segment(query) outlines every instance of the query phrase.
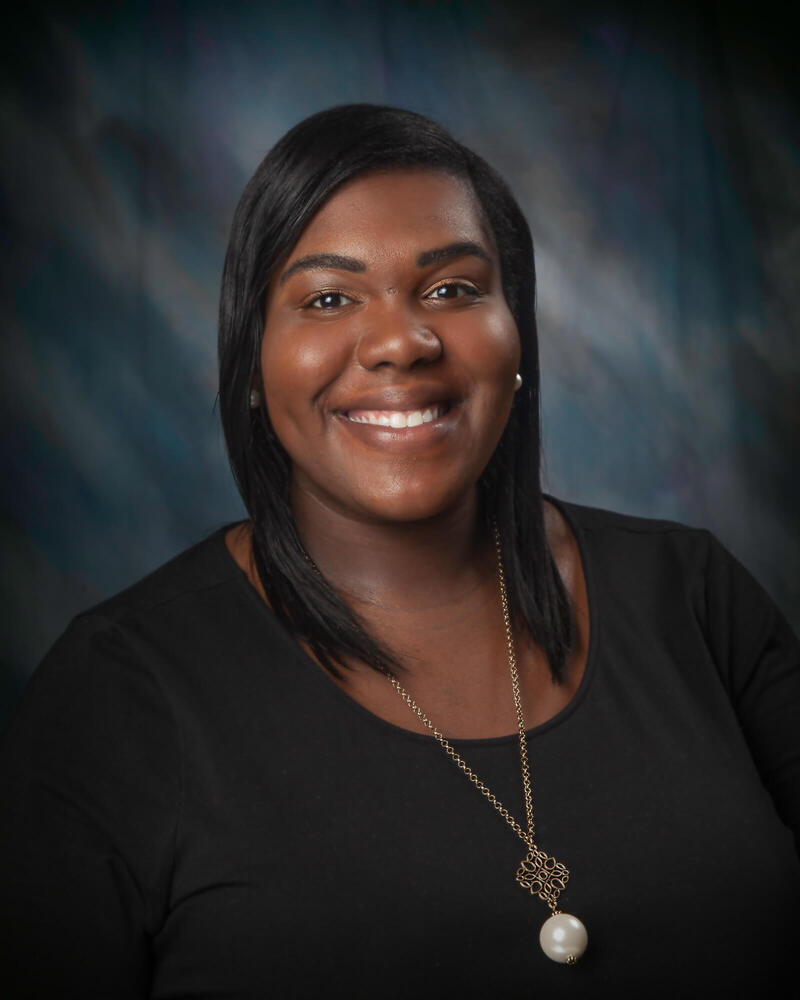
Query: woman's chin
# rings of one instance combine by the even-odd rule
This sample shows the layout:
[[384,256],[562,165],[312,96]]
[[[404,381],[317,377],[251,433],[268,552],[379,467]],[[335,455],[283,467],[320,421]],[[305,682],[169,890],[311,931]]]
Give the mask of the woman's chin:
[[433,491],[429,488],[400,488],[377,495],[373,494],[363,499],[361,508],[368,519],[387,523],[406,523],[426,521],[469,507],[473,511],[477,492],[474,486],[464,490],[453,490]]
[[292,505],[299,520],[306,521],[308,516],[319,517],[324,509],[333,517],[366,524],[401,524],[426,521],[462,511],[474,514],[477,500],[477,485],[470,476],[446,475],[448,468],[433,469],[429,466],[412,471],[407,466],[380,470],[379,474],[364,475],[363,470],[347,469],[344,474],[325,482],[318,472],[314,478],[295,468],[292,492]]

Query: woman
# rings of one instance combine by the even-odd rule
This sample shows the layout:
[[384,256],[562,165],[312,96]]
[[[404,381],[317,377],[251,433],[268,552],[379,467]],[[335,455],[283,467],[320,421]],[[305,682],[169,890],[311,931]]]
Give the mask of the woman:
[[410,112],[358,104],[322,112],[291,129],[261,164],[237,208],[225,269],[220,318],[220,405],[231,461],[249,515],[74,622],[34,676],[6,738],[2,759],[3,970],[14,995],[146,997],[476,996],[600,996],[626,988],[657,996],[744,995],[789,968],[800,900],[800,867],[790,831],[800,828],[800,681],[797,639],[759,587],[707,532],[572,506],[541,495],[538,474],[538,387],[532,250],[528,228],[510,193],[490,167],[433,123]]

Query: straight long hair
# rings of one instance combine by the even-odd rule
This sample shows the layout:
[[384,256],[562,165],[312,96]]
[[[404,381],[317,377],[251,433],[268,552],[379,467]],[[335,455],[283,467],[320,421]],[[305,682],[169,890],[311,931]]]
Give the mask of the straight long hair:
[[343,183],[370,172],[417,168],[441,171],[467,181],[490,228],[499,253],[503,292],[519,331],[523,385],[515,398],[508,424],[478,484],[487,532],[493,519],[499,527],[512,621],[516,629],[525,629],[545,653],[554,679],[560,682],[573,637],[573,618],[568,598],[546,539],[540,482],[539,375],[533,246],[528,224],[505,182],[481,157],[458,142],[437,123],[410,111],[368,104],[338,106],[306,118],[284,135],[265,157],[244,190],[235,213],[223,272],[219,321],[219,406],[231,468],[253,526],[254,564],[273,611],[294,636],[306,643],[321,664],[337,677],[350,661],[359,661],[386,673],[403,669],[393,652],[369,633],[363,622],[308,560],[300,538],[290,502],[291,461],[274,432],[265,406],[250,408],[249,393],[258,372],[269,282],[315,214]]

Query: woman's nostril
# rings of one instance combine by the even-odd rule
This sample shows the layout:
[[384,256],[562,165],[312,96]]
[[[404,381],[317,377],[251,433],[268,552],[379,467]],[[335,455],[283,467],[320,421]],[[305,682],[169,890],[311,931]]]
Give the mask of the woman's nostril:
[[409,326],[404,329],[395,326],[388,330],[373,329],[363,336],[358,344],[357,357],[360,364],[364,367],[372,369],[385,365],[409,368],[419,363],[435,360],[442,354],[442,344],[435,332],[426,327]]

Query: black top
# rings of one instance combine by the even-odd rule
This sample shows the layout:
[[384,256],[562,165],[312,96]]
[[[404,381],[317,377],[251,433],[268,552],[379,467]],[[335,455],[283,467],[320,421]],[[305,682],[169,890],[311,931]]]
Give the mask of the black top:
[[[615,992],[654,997],[769,995],[785,973],[796,978],[795,952],[800,920],[800,866],[790,830],[800,831],[800,651],[784,619],[748,573],[706,532],[563,504],[581,547],[589,594],[591,640],[585,676],[569,706],[529,735],[538,842],[572,871],[561,909],[581,917],[589,932],[589,950],[575,967],[554,964],[539,949],[538,932],[548,908],[518,887],[514,877],[525,846],[433,741],[380,720],[348,697],[284,632],[230,557],[221,531],[125,592],[75,620],[32,678],[3,741],[0,768],[1,996],[138,997],[603,997]],[[517,739],[455,740],[466,760],[519,819],[524,818]]]

